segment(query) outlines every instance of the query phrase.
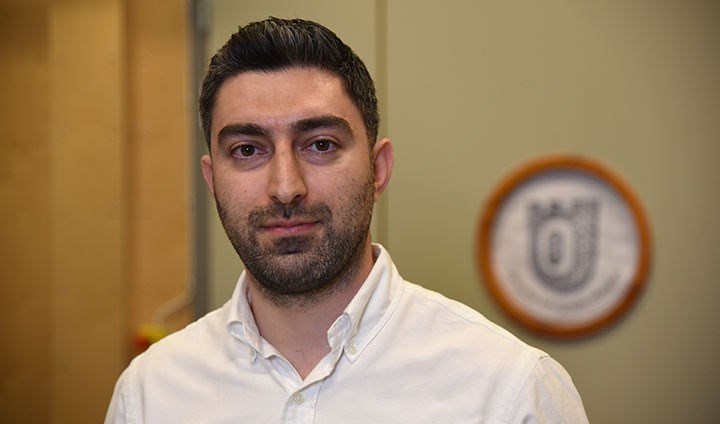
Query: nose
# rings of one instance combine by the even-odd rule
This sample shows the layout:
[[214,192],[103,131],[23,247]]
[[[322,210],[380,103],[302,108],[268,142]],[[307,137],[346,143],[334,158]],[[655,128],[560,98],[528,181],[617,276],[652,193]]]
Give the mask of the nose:
[[270,170],[269,195],[273,200],[282,204],[290,204],[298,201],[306,196],[307,190],[302,169],[298,159],[291,149],[278,149],[273,156]]

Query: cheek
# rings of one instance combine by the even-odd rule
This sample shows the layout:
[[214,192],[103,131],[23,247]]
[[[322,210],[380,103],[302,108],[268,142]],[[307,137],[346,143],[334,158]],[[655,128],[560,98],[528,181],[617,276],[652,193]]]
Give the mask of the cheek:
[[226,210],[231,211],[236,214],[250,208],[253,204],[258,202],[258,195],[251,190],[251,187],[244,185],[239,181],[227,179],[216,179],[215,184],[215,196],[217,200]]
[[363,197],[368,187],[369,182],[372,175],[369,168],[358,168],[349,170],[319,179],[309,188],[308,192],[314,194],[315,199],[307,199],[311,202],[319,199],[330,206],[350,207],[359,200],[358,197]]

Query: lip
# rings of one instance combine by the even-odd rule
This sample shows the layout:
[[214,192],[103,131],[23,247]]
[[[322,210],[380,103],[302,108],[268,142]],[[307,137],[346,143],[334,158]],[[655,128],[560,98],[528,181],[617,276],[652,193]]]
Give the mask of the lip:
[[275,235],[282,236],[302,234],[313,230],[319,225],[319,221],[309,220],[278,220],[265,223],[261,226],[262,231]]

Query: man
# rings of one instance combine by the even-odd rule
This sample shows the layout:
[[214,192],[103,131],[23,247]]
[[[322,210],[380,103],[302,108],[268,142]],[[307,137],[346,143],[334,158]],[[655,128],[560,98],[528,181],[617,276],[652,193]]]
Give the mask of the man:
[[200,113],[210,154],[202,158],[202,169],[227,235],[245,266],[230,302],[182,330],[162,340],[134,360],[117,383],[105,423],[254,423],[277,422],[328,423],[587,423],[580,398],[565,370],[545,354],[528,346],[466,306],[403,280],[383,247],[371,244],[369,230],[373,205],[389,182],[393,164],[393,150],[389,139],[377,139],[379,118],[373,82],[361,60],[329,30],[311,21],[271,19],[242,27],[212,59],[201,92]]

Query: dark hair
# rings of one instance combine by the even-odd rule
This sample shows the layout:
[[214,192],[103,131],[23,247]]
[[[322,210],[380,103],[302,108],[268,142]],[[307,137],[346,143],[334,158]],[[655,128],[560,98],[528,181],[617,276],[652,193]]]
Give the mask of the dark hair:
[[253,71],[271,71],[287,69],[293,67],[315,67],[332,73],[340,77],[350,98],[358,108],[363,118],[369,142],[371,146],[375,143],[378,131],[379,117],[374,83],[361,59],[329,29],[315,22],[298,19],[289,20],[271,17],[266,20],[252,23],[238,29],[221,49],[211,59],[206,76],[203,81],[199,102],[200,118],[207,144],[210,149],[212,116],[218,90],[227,79],[244,72]]

